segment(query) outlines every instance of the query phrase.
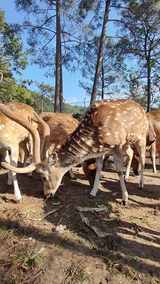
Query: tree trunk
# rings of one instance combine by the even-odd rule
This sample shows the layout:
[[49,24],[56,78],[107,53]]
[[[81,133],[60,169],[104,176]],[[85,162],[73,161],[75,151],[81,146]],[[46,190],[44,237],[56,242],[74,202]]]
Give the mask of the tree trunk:
[[62,56],[61,43],[60,45],[60,55],[61,59],[60,70],[60,112],[63,112],[64,108],[63,101],[63,75],[62,60]]
[[151,111],[150,110],[151,98],[151,72],[150,59],[148,59],[147,62],[147,112]]
[[56,64],[55,81],[55,88],[54,105],[54,112],[59,112],[60,110],[60,94],[61,86],[60,88],[61,80],[61,31],[60,14],[60,10],[61,4],[60,0],[56,0]]
[[101,99],[104,100],[104,63],[102,59],[102,86]]
[[99,78],[100,74],[101,68],[103,57],[103,52],[105,40],[105,37],[107,25],[109,12],[109,8],[110,6],[111,0],[106,0],[105,3],[105,9],[103,23],[102,30],[100,38],[99,47],[97,58],[96,68],[95,73],[93,86],[91,96],[90,105],[92,105],[96,99],[97,82]]

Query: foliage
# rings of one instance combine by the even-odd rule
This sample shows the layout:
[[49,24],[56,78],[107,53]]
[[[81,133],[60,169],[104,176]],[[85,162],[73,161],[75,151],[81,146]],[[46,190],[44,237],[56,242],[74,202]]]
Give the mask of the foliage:
[[70,103],[64,103],[64,112],[71,113],[76,113],[83,114],[85,110],[85,108],[83,107],[78,106],[69,104]]
[[3,65],[7,65],[10,69],[14,70],[12,71],[20,72],[21,69],[24,69],[27,63],[26,59],[26,55],[23,51],[23,47],[22,42],[17,25],[12,25],[5,22],[4,16],[4,12],[0,10],[0,37],[1,41],[0,58],[0,64]]
[[123,36],[116,46],[115,53],[116,57],[120,60],[121,59],[126,63],[126,58],[130,59],[130,64],[132,68],[132,73],[136,72],[139,76],[139,80],[143,90],[144,96],[146,97],[145,101],[147,101],[148,108],[149,110],[151,100],[153,104],[156,96],[160,89],[159,79],[160,63],[160,37],[159,33],[160,25],[160,10],[155,8],[157,1],[155,0],[148,0],[144,1],[129,1],[128,8],[122,11],[121,31]]
[[1,10],[0,13],[0,37],[1,41],[0,58],[0,70],[3,75],[3,79],[0,83],[0,100],[3,102],[14,101],[12,100],[23,101],[24,99],[23,93],[22,95],[19,88],[14,80],[12,72],[15,71],[19,73],[20,73],[20,70],[24,69],[26,65],[26,60],[25,53],[23,53],[23,50],[22,41],[18,32],[16,25],[10,25],[6,23],[4,18],[4,14]]

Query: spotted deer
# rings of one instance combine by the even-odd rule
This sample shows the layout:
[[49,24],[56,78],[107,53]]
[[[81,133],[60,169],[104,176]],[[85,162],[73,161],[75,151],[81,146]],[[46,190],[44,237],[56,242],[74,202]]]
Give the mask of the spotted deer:
[[[23,168],[17,168],[5,163],[1,163],[4,168],[8,168],[17,172],[22,173],[32,171],[36,169],[40,172],[44,180],[44,193],[46,196],[53,195],[57,190],[65,173],[71,169],[74,166],[91,158],[96,158],[106,154],[113,154],[120,181],[122,193],[122,200],[125,205],[128,201],[128,194],[124,180],[123,171],[123,161],[122,154],[124,149],[130,145],[134,145],[139,153],[141,166],[141,172],[139,186],[143,188],[143,172],[145,161],[146,138],[149,130],[149,124],[145,113],[142,107],[137,103],[131,100],[118,100],[116,101],[105,101],[96,103],[88,110],[78,126],[64,146],[50,158],[48,162],[36,163],[32,163],[29,167]],[[0,104],[0,111],[15,119],[15,116],[10,112],[4,106]]]
[[[152,163],[153,171],[155,174],[156,172],[156,152],[160,158],[160,110],[158,109],[157,109],[146,113],[150,128],[150,138],[148,134],[148,136],[146,148],[147,151],[149,151]],[[128,149],[128,161],[125,179],[127,180],[129,176],[131,165],[132,163],[133,172],[137,175],[138,175],[139,165],[139,155],[135,148],[134,147],[134,152],[132,148]]]
[[[16,114],[19,119],[23,119],[26,121],[25,125],[31,130],[29,131],[14,120],[9,118],[0,111],[0,146],[1,162],[6,161],[12,165],[17,166],[19,155],[20,149],[26,152],[26,143],[28,143],[30,139],[30,131],[32,131],[32,135],[34,140],[34,153],[33,158],[35,162],[41,162],[40,152],[36,150],[40,148],[40,140],[37,128],[40,123],[43,135],[42,136],[44,139],[41,139],[42,146],[44,145],[45,136],[48,135],[49,128],[41,118],[37,114],[32,107],[21,103],[8,103],[7,108],[11,111]],[[9,171],[8,176],[8,183],[10,186],[13,182],[15,198],[18,203],[22,198],[15,172]],[[3,170],[0,171],[3,173]]]

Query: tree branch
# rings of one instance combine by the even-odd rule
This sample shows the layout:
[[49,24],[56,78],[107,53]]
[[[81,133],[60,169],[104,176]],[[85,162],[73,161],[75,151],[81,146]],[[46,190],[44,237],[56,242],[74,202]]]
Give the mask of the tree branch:
[[28,27],[38,29],[46,30],[53,33],[57,33],[56,32],[48,28],[34,25],[30,24],[23,24],[22,27]]
[[47,22],[48,24],[48,21],[56,16],[57,15],[53,15],[51,16],[44,21],[45,22],[38,27],[42,28]]
[[40,49],[42,50],[53,40],[56,35],[56,32],[53,36],[53,37],[50,38]]

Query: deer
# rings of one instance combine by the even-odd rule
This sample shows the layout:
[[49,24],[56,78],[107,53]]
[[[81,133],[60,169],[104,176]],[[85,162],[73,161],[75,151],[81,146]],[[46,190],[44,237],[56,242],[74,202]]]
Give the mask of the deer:
[[[69,113],[59,113],[47,112],[43,112],[38,115],[46,122],[50,129],[50,134],[46,140],[46,151],[48,157],[51,153],[61,148],[67,141],[69,137],[78,126],[79,123],[77,119],[76,119]],[[38,129],[41,137],[42,130],[40,125]]]
[[[69,138],[69,137],[78,126],[79,122],[79,121],[72,116],[72,114],[68,113],[59,113],[47,112],[43,112],[39,114],[42,119],[47,123],[50,129],[50,136],[47,138],[45,147],[46,147],[44,156],[50,157],[51,156],[53,152],[55,152],[59,149],[66,143]],[[69,177],[73,179],[75,178],[75,176],[72,170],[72,168],[68,173]],[[40,138],[41,136],[41,127],[39,127],[38,130],[40,134]]]
[[147,113],[148,120],[151,122],[155,132],[156,136],[156,140],[151,146],[150,150],[152,163],[153,165],[153,172],[156,173],[156,150],[159,157],[160,157],[159,145],[160,143],[160,109],[155,109],[157,110],[153,110]]
[[[152,136],[147,142],[146,149],[149,150],[152,162],[153,170],[154,173],[156,173],[156,149],[159,154],[160,152],[158,147],[160,140],[160,110],[156,110],[146,113],[147,117],[147,118],[150,122],[149,124],[152,129],[151,133],[152,133],[153,138]],[[100,176],[103,166],[103,158],[105,157],[100,157],[100,158],[88,160],[83,164],[83,170],[89,181],[90,185],[92,189],[90,193],[91,197],[96,197],[97,194],[100,181]],[[135,147],[133,149],[129,146],[125,149],[124,154],[128,157],[127,160],[126,170],[125,177],[125,181],[128,181],[130,173],[131,165],[132,164],[134,174],[139,175],[138,171],[139,167],[139,155]]]
[[[148,119],[150,123],[149,124],[152,129],[151,133],[152,137],[150,137],[149,141],[147,140],[146,150],[150,152],[151,161],[152,161],[153,172],[155,173],[157,172],[156,167],[156,151],[158,155],[160,158],[160,110],[158,109],[157,109],[146,113]],[[132,163],[133,171],[136,175],[138,175],[139,163],[139,156],[135,148],[134,147],[134,151],[130,148],[127,154],[128,154],[128,160],[126,173],[125,178],[125,180],[128,180],[131,166],[131,162]],[[94,174],[95,173],[91,174],[94,175]]]
[[[131,100],[117,100],[113,101],[107,101],[97,102],[89,108],[78,126],[64,146],[59,149],[56,153],[55,151],[48,161],[42,161],[39,163],[33,161],[29,166],[22,168],[15,167],[6,162],[2,162],[1,165],[3,168],[11,170],[17,173],[27,173],[36,170],[42,175],[44,182],[44,194],[47,198],[54,195],[61,183],[64,174],[69,171],[72,167],[84,162],[86,160],[100,157],[106,154],[113,154],[120,182],[122,194],[122,201],[125,206],[128,202],[128,194],[123,174],[123,150],[130,145],[135,146],[139,154],[141,167],[140,176],[139,187],[143,189],[144,182],[143,173],[145,161],[146,140],[149,133],[149,122],[143,108],[137,103]],[[25,127],[24,119],[20,119],[5,106],[0,103],[0,111],[4,114],[18,122]],[[33,130],[32,135],[34,136]]]
[[[30,130],[29,131],[18,123],[13,120],[9,118],[0,111],[0,146],[1,160],[4,160],[9,163],[13,165],[17,166],[19,155],[20,149],[26,151],[26,145],[30,139],[30,135],[31,130],[34,142],[34,153],[33,159],[37,162],[41,160],[40,154],[37,150],[37,148],[44,147],[44,144],[45,137],[49,135],[49,128],[47,124],[43,121],[33,109],[32,107],[25,104],[13,102],[7,104],[7,108],[14,113],[19,117],[24,119],[27,123]],[[14,193],[16,202],[21,202],[22,198],[15,172],[9,171],[8,174],[8,183],[10,186],[13,182],[14,189]],[[40,123],[42,130],[42,136],[44,139],[41,139],[41,146],[40,141],[39,135],[37,129]],[[3,170],[0,171],[3,173]],[[35,157],[36,154],[36,159]]]

